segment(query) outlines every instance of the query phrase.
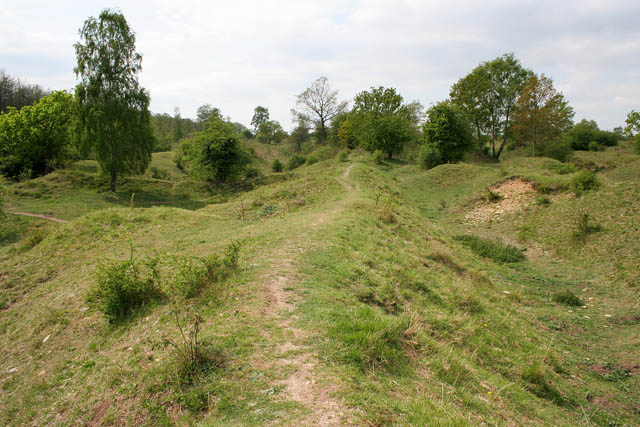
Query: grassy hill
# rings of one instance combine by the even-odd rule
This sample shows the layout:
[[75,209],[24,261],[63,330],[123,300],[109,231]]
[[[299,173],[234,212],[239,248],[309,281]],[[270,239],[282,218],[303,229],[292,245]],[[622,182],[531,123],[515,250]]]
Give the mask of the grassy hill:
[[[634,425],[640,423],[640,288],[640,214],[639,157],[623,145],[603,152],[577,154],[575,168],[549,159],[512,157],[500,164],[473,162],[442,166],[426,171],[400,161],[377,166],[367,154],[353,152],[346,163],[331,158],[285,173],[268,175],[234,187],[216,188],[188,180],[171,162],[171,153],[156,153],[148,176],[126,178],[116,196],[101,192],[105,185],[92,162],[79,162],[69,169],[9,186],[9,211],[50,216],[67,222],[10,214],[0,230],[0,388],[0,424],[65,424],[340,425]],[[123,320],[109,322],[92,299],[102,270],[128,259],[135,268],[128,275],[155,285],[156,293]],[[199,326],[197,364],[184,362],[194,325]],[[286,159],[285,152],[258,147],[265,175],[273,158]],[[594,171],[599,186],[583,190],[587,168]],[[229,260],[235,246],[240,248],[236,269]]]

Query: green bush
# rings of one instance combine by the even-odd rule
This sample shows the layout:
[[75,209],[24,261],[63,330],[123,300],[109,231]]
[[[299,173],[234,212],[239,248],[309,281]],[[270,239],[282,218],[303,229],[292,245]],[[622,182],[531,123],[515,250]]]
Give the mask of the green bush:
[[385,153],[381,150],[375,150],[373,153],[373,158],[375,163],[380,165],[384,164]]
[[460,235],[454,237],[454,240],[460,241],[478,255],[501,263],[511,263],[521,261],[525,259],[525,255],[517,248],[497,240],[490,240],[471,235]]
[[564,290],[566,291],[559,292],[553,295],[553,300],[561,304],[569,306],[583,306],[584,302],[572,292],[569,290]]
[[338,162],[346,162],[349,160],[349,156],[347,151],[342,151],[338,154],[337,158]]
[[618,144],[619,137],[616,133],[608,131],[598,130],[595,135],[595,140],[599,145],[604,146],[617,146]]
[[282,172],[283,170],[283,166],[280,160],[278,159],[274,159],[271,166],[273,172],[277,172],[275,173]]
[[170,179],[170,175],[168,171],[164,169],[160,169],[154,166],[150,168],[150,169],[152,176],[152,178],[157,179],[164,180],[168,180]]
[[248,179],[258,178],[260,176],[260,172],[257,168],[251,167],[249,168],[247,168],[245,172],[245,177]]
[[306,160],[306,164],[309,165],[310,165],[314,164],[318,162],[318,158],[315,154],[311,154],[313,155],[308,156]]
[[581,195],[584,191],[593,190],[599,188],[600,184],[598,179],[595,173],[587,170],[582,170],[573,177],[570,184],[571,189],[577,196]]
[[573,151],[571,145],[569,138],[565,136],[565,137],[554,140],[543,144],[541,150],[541,155],[545,157],[551,158],[562,162],[566,162],[571,156]]
[[429,144],[425,144],[420,147],[419,152],[418,161],[420,166],[424,169],[430,169],[441,164],[442,164],[442,157],[440,152],[438,148]]
[[592,152],[595,152],[600,151],[600,147],[597,141],[591,141],[588,146],[588,150]]
[[158,272],[156,268],[156,260],[149,261],[144,267],[151,272],[150,277],[144,277],[143,268],[132,258],[126,261],[112,261],[98,265],[96,276],[96,286],[90,293],[88,301],[102,311],[111,323],[121,320],[133,313],[138,308],[157,297],[161,294],[158,284]]
[[305,156],[299,155],[300,154],[295,154],[288,160],[287,167],[288,170],[292,170],[297,168],[305,164],[306,160]]

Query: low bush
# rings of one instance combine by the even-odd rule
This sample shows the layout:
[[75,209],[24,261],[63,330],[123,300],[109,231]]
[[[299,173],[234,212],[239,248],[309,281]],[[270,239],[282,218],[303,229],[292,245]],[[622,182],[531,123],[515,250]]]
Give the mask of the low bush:
[[420,166],[424,169],[430,169],[441,164],[442,164],[442,156],[440,152],[436,146],[425,144],[420,147],[419,151],[418,160]]
[[313,155],[308,156],[306,160],[306,164],[309,165],[310,165],[314,164],[318,162],[318,158],[315,154],[311,154]]
[[261,175],[259,170],[258,169],[253,167],[250,167],[246,169],[245,173],[245,177],[248,179],[258,178]]
[[553,296],[553,300],[561,304],[569,306],[583,306],[584,302],[572,292],[570,290],[566,290],[561,292],[555,293]]
[[283,170],[283,166],[280,160],[278,159],[274,159],[271,166],[273,172],[277,172],[275,173],[282,172]]
[[338,154],[337,158],[338,162],[346,162],[349,160],[349,156],[347,151],[342,151]]
[[288,160],[287,164],[287,168],[288,170],[292,170],[297,168],[305,164],[306,160],[306,157],[302,155],[296,154],[295,154]]
[[517,248],[497,240],[490,240],[471,235],[460,235],[454,237],[454,239],[461,242],[472,250],[476,254],[482,257],[487,258],[500,263],[511,263],[521,261],[525,259],[525,255]]
[[168,171],[164,169],[160,169],[154,166],[150,168],[152,178],[157,179],[164,180],[168,180],[170,179],[170,175]]
[[597,152],[600,151],[600,147],[597,141],[591,141],[588,146],[588,150],[593,152]]
[[572,178],[570,187],[572,191],[577,195],[575,196],[580,196],[584,192],[590,190],[594,190],[599,188],[600,184],[598,179],[595,173],[591,171],[583,170],[578,173]]
[[[88,299],[90,303],[98,308],[106,316],[110,323],[121,320],[132,314],[138,308],[157,297],[161,294],[158,284],[157,260],[152,260],[143,265],[139,264],[132,256],[128,261],[111,261],[98,265],[96,276],[96,286],[90,293]],[[150,272],[150,277],[144,277],[146,270]]]
[[381,150],[375,150],[373,153],[373,158],[375,163],[380,165],[384,164],[385,153]]

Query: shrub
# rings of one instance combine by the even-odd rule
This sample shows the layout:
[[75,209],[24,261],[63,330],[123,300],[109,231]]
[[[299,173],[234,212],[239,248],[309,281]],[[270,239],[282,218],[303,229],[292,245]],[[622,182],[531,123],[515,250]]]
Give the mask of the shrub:
[[568,137],[560,138],[555,140],[547,142],[542,145],[541,154],[542,156],[554,159],[562,162],[566,162],[570,157],[572,153],[571,143]]
[[540,195],[536,200],[536,205],[544,207],[550,206],[551,205],[551,201],[548,196]]
[[584,191],[593,190],[597,189],[600,185],[599,181],[595,173],[591,171],[582,170],[573,177],[571,181],[571,189],[577,196],[581,195]]
[[476,254],[482,257],[487,258],[500,263],[509,263],[521,261],[525,259],[525,255],[517,248],[497,240],[490,240],[471,235],[460,235],[454,237],[454,239],[461,242],[472,250]]
[[297,154],[295,154],[288,160],[287,167],[288,170],[292,170],[297,168],[305,164],[306,160],[305,156]]
[[245,172],[245,177],[249,179],[257,178],[260,176],[260,172],[257,168],[251,167],[249,168],[247,168]]
[[429,146],[440,154],[441,163],[451,163],[461,161],[465,152],[471,149],[473,145],[473,137],[470,131],[470,126],[464,114],[459,108],[452,104],[447,102],[442,102],[431,107],[427,112],[427,121],[422,125],[423,135],[423,141],[424,145]]
[[588,150],[594,152],[596,152],[600,150],[600,147],[597,141],[591,141],[588,146]]
[[151,174],[152,174],[152,178],[156,179],[165,180],[169,180],[170,176],[168,171],[164,169],[160,169],[154,166],[150,168]]
[[373,158],[375,163],[380,165],[384,164],[384,160],[385,154],[383,151],[378,149],[373,152]]
[[318,162],[318,157],[314,154],[309,156],[308,156],[306,160],[306,164],[309,165],[310,165],[314,164]]
[[349,160],[349,156],[347,151],[342,151],[338,154],[337,158],[338,162],[346,162]]
[[227,182],[239,178],[251,160],[251,155],[240,146],[241,137],[236,133],[232,124],[218,119],[213,118],[207,122],[206,127],[203,131],[195,134],[193,138],[181,140],[174,158],[177,166],[198,178],[210,181]]
[[138,308],[160,295],[157,281],[158,277],[158,272],[156,268],[156,260],[152,260],[145,265],[152,272],[150,277],[142,278],[141,266],[132,257],[126,261],[113,261],[98,265],[96,277],[97,285],[91,292],[88,299],[90,303],[96,305],[99,310],[103,312],[110,322],[113,323],[126,317],[131,314]]
[[440,152],[438,148],[432,145],[425,144],[420,147],[419,152],[418,161],[420,166],[424,169],[430,169],[438,165],[442,164],[442,157]]
[[278,159],[274,159],[271,166],[273,172],[277,172],[275,173],[282,172],[283,170],[283,166],[280,160]]
[[561,304],[569,306],[583,306],[584,302],[572,292],[569,290],[564,290],[566,291],[559,292],[553,295],[553,300]]
[[485,190],[484,196],[485,200],[489,201],[490,202],[494,202],[503,199],[503,196],[493,191],[488,187]]
[[608,131],[598,130],[595,135],[595,140],[599,145],[606,146],[617,146],[618,144],[619,137],[616,133]]

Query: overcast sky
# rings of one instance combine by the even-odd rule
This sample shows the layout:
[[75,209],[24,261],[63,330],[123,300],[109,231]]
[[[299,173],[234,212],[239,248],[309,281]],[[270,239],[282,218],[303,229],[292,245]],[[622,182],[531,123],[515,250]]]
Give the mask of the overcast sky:
[[137,37],[137,49],[143,56],[141,83],[151,92],[151,111],[173,113],[174,106],[180,107],[183,117],[194,117],[197,106],[210,103],[232,119],[248,125],[256,105],[268,106],[272,119],[279,120],[286,129],[291,129],[290,109],[295,106],[296,96],[320,76],[326,76],[343,99],[352,99],[355,94],[372,86],[394,86],[407,102],[418,100],[426,107],[447,98],[451,85],[482,62],[512,51],[525,67],[550,76],[576,111],[576,119],[595,119],[604,130],[622,125],[630,109],[640,110],[640,0],[476,1],[351,1],[347,0],[217,1],[59,1],[0,0],[0,70],[51,89],[72,89],[76,83],[74,43],[79,41],[78,30],[88,16],[98,16],[103,7],[120,8]]

